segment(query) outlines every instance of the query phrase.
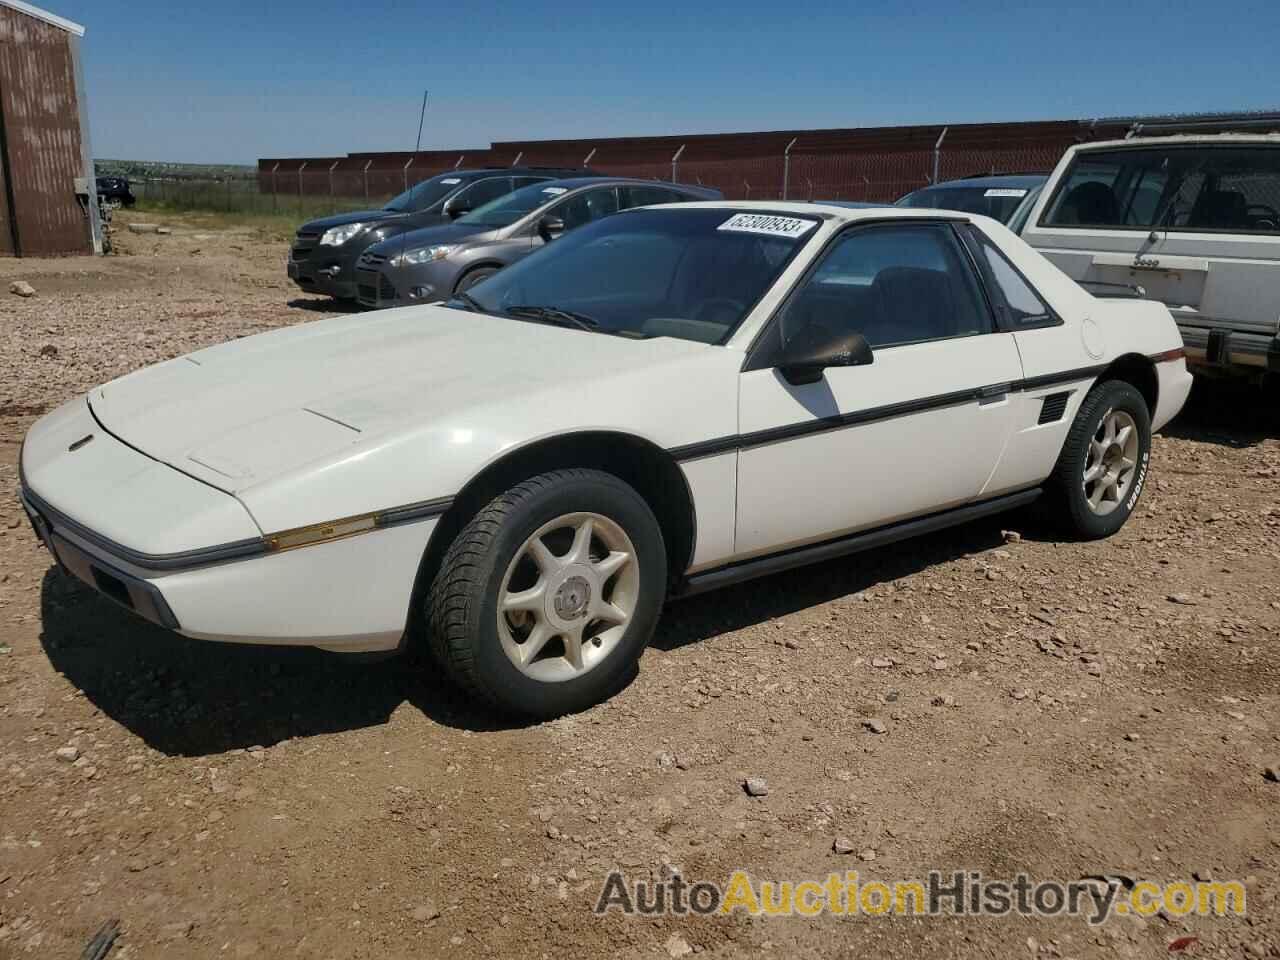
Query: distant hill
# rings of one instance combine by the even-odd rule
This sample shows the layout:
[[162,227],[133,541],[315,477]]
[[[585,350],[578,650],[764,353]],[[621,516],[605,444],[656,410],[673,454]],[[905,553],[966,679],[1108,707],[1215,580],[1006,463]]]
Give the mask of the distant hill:
[[124,176],[137,179],[159,178],[169,180],[196,179],[200,180],[247,179],[256,177],[256,166],[251,165],[177,163],[137,160],[95,159],[96,176]]

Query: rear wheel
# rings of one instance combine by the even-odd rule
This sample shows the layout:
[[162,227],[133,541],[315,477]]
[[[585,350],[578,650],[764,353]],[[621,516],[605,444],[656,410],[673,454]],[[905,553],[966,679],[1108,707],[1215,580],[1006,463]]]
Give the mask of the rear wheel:
[[1135,507],[1146,479],[1151,447],[1150,414],[1142,394],[1129,383],[1113,380],[1096,385],[1085,398],[1068,433],[1050,484],[1060,518],[1074,534],[1087,540],[1110,536],[1123,525]]
[[551,717],[582,709],[610,696],[630,676],[655,627],[666,590],[666,556],[661,533],[652,511],[636,491],[612,475],[592,470],[573,469],[545,473],[517,485],[489,503],[463,529],[448,550],[431,590],[427,612],[430,643],[435,657],[460,687],[494,707],[530,716]]

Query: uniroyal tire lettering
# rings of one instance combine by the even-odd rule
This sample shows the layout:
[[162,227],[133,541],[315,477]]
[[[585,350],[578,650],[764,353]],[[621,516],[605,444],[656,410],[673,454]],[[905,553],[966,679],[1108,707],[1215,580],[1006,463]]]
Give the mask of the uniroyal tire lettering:
[[1132,510],[1136,504],[1143,487],[1148,466],[1149,458],[1149,452],[1144,452],[1141,459],[1141,467],[1132,492],[1126,504],[1127,510]]

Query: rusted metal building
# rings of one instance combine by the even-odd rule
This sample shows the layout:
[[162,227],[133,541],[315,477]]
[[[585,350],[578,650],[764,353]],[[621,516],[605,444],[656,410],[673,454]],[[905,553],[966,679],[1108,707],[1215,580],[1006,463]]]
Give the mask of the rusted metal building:
[[80,47],[85,30],[81,26],[19,0],[0,0],[0,256],[33,256],[100,253],[102,248]]

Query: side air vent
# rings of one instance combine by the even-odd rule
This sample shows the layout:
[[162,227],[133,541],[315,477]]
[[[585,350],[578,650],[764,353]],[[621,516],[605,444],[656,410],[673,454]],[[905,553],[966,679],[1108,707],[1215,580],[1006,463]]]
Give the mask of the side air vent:
[[1070,392],[1062,392],[1048,395],[1043,398],[1042,408],[1039,415],[1038,424],[1043,425],[1061,420],[1065,412]]

